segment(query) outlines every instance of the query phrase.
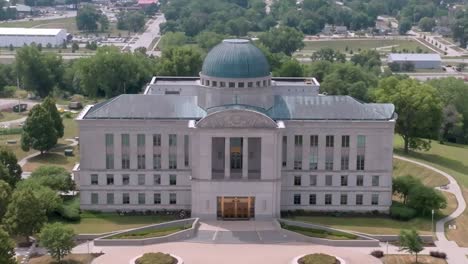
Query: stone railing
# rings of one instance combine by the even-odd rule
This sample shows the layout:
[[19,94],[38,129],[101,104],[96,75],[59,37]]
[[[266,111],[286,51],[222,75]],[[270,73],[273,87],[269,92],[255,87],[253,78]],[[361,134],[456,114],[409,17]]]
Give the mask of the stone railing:
[[[123,231],[117,232],[107,235],[100,237],[94,240],[94,246],[129,246],[144,245],[161,243],[170,242],[191,238],[195,236],[198,226],[199,222],[199,218],[191,218],[189,219],[185,219],[167,222],[151,225],[130,229]],[[122,235],[140,231],[155,230],[163,228],[173,227],[180,226],[185,226],[188,225],[192,227],[165,236],[137,239],[112,239],[111,236]]]
[[[343,230],[302,222],[280,219],[279,221],[275,219],[274,223],[277,229],[281,232],[283,236],[292,238],[294,240],[301,242],[305,242],[324,245],[335,246],[360,247],[376,247],[380,245],[378,240],[359,233]],[[323,238],[313,237],[308,236],[292,231],[282,228],[279,222],[280,221],[288,225],[301,227],[318,229],[327,231],[347,233],[355,235],[357,237],[356,239],[342,240],[335,240]]]

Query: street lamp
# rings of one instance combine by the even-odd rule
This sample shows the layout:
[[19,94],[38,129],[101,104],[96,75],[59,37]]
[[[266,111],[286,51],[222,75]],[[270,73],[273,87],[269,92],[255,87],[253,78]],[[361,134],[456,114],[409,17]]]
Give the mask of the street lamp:
[[434,209],[431,210],[432,217],[431,232],[433,236],[434,234]]

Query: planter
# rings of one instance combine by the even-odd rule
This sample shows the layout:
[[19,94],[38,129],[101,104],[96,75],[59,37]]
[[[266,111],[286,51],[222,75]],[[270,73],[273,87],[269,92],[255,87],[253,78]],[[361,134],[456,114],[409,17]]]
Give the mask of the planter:
[[[168,254],[177,260],[177,263],[175,264],[184,264],[184,262],[182,258],[178,256],[172,254]],[[136,264],[136,260],[141,257],[144,256],[142,255],[144,254],[140,255],[132,259],[129,263],[130,264]]]
[[[299,259],[300,259],[305,256],[309,254],[303,254],[305,255],[301,255],[294,258],[290,263],[291,264],[299,264]],[[346,264],[346,263],[342,258],[329,254],[327,254],[327,255],[335,257],[339,262],[339,264]],[[313,254],[315,253],[310,253]],[[325,254],[327,253],[322,253]],[[318,253],[320,253],[319,251]]]

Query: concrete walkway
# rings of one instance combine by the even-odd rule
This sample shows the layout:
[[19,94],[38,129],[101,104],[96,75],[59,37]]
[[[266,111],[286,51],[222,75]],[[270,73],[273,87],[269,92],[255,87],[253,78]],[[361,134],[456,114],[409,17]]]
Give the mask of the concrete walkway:
[[436,188],[439,190],[448,192],[454,194],[458,202],[458,206],[454,212],[450,215],[436,222],[436,234],[437,240],[435,243],[438,249],[446,253],[448,257],[447,261],[449,264],[453,264],[468,263],[468,259],[466,255],[468,251],[468,248],[464,248],[460,247],[453,241],[448,240],[445,234],[445,224],[450,221],[456,218],[462,214],[466,208],[466,203],[462,193],[461,189],[456,180],[452,176],[445,172],[424,163],[400,156],[394,154],[394,158],[415,164],[426,168],[434,171],[446,177],[449,181],[448,188],[446,189]]

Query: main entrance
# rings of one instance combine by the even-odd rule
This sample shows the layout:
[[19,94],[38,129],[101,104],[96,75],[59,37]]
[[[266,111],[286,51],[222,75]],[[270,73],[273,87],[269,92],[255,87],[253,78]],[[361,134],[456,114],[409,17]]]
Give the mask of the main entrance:
[[218,218],[229,220],[242,220],[249,219],[254,217],[255,209],[254,207],[255,203],[255,197],[217,197],[217,214]]

